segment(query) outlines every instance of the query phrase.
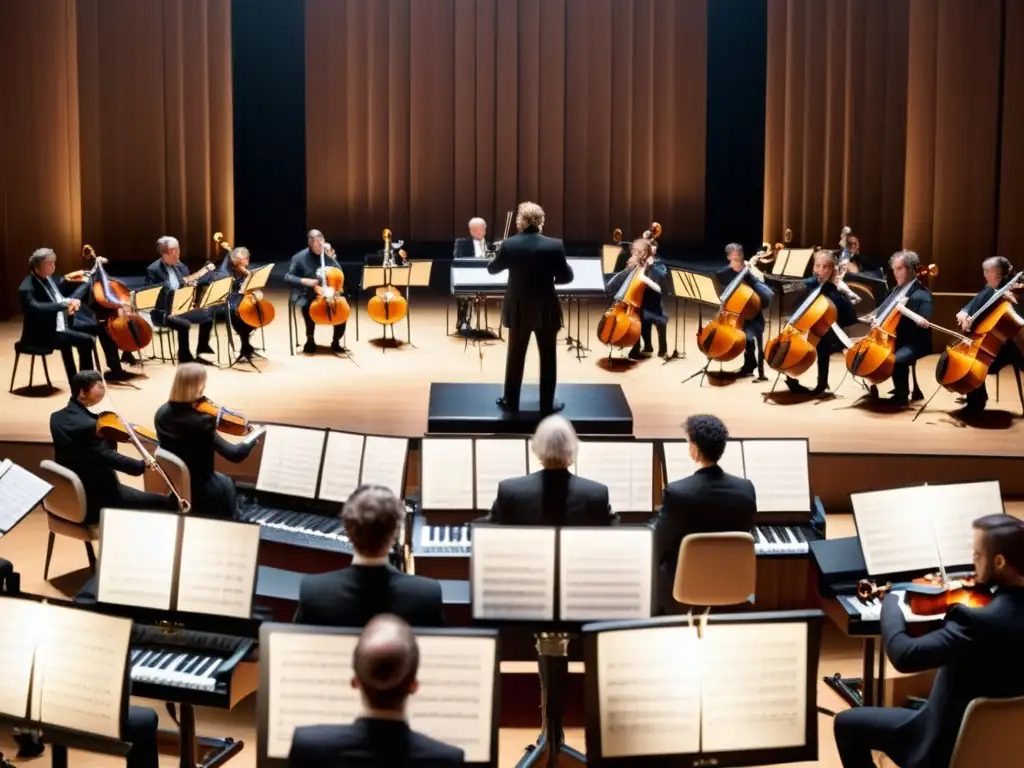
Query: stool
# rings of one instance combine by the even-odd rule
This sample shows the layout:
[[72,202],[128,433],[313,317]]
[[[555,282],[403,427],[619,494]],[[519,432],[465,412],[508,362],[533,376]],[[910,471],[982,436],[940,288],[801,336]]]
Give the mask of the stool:
[[15,359],[9,391],[9,393],[13,393],[15,379],[19,361],[21,355],[25,354],[30,356],[30,378],[28,387],[32,387],[34,379],[34,366],[36,357],[42,358],[43,369],[47,384],[50,389],[56,389],[49,378],[47,363],[47,356],[54,352],[54,348],[48,348],[29,344],[22,340],[18,340],[14,345],[15,353]]

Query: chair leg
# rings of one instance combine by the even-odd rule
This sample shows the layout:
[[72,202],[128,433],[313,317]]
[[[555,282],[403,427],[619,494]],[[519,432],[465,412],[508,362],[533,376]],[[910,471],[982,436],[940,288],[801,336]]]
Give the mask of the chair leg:
[[14,384],[16,379],[16,373],[20,356],[20,352],[16,352],[9,391],[9,393],[13,393]]
[[995,376],[996,382],[995,380],[996,387],[995,385],[996,395],[996,402],[1000,402],[1000,381],[1001,377],[998,372]]
[[1016,366],[1012,366],[1013,371],[1022,409],[1022,416],[1024,416],[1024,387],[1021,382],[1020,369]]
[[30,390],[33,385],[34,381],[34,368],[36,356],[34,354],[30,356],[30,378],[28,386]]
[[94,549],[91,542],[88,541],[84,542],[85,547],[90,570],[95,572],[96,568],[96,557]]
[[[54,390],[54,387],[50,379],[48,371],[47,356],[42,356],[42,363],[45,377],[49,388]],[[97,366],[99,365],[99,361],[97,358]]]
[[48,579],[48,573],[55,541],[55,533],[51,530],[49,534],[44,566],[44,581]]

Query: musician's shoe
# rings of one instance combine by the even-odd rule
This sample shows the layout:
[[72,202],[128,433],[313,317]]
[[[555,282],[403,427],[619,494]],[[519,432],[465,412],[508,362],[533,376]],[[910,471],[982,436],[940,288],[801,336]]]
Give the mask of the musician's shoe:
[[207,366],[214,366],[215,364],[214,362],[207,359],[201,356],[197,353],[196,357],[195,357],[194,361],[202,365]]
[[828,384],[819,384],[812,390],[810,390],[810,393],[815,396],[820,397],[824,396],[829,397],[833,397],[832,393],[828,392]]
[[124,370],[118,370],[114,371],[112,370],[104,374],[104,378],[108,381],[112,381],[116,382],[123,381],[127,381],[135,377],[134,375]]
[[768,379],[763,372],[759,372],[757,376],[752,379],[752,383],[760,383],[768,381]]
[[641,351],[630,351],[628,358],[635,360],[643,360],[648,359],[652,356],[652,352],[647,350]]
[[905,393],[896,393],[889,397],[887,401],[889,404],[899,406],[904,406],[908,405],[910,401],[908,395]]
[[564,403],[556,399],[549,408],[542,408],[541,413],[545,416],[562,411],[565,407]]
[[130,365],[137,365],[138,361],[131,352],[122,352],[120,359],[123,364]]
[[797,394],[812,394],[812,390],[800,383],[797,379],[787,376],[785,380],[785,384],[790,391]]
[[330,348],[332,353],[337,354],[344,354],[348,352],[347,348],[346,348],[339,342],[333,342]]
[[195,359],[190,352],[186,351],[184,352],[179,352],[178,356],[178,360],[179,364],[184,363],[194,362]]
[[737,375],[738,378],[744,378],[748,377],[753,376],[755,368],[753,366],[749,367],[745,365],[738,370]]
[[504,397],[500,397],[496,399],[496,403],[504,412],[517,412],[519,409],[518,403],[513,404]]
[[317,346],[314,340],[309,339],[305,343],[301,351],[306,354],[315,354],[317,351]]
[[917,402],[924,399],[924,395],[922,391],[916,388],[911,395],[910,402]]

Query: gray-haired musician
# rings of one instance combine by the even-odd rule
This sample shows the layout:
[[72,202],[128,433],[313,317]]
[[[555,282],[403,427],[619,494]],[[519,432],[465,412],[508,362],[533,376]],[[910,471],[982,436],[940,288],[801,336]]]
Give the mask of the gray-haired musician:
[[[469,237],[455,238],[453,252],[453,258],[457,259],[478,258],[485,258],[489,256],[486,239],[487,223],[483,218],[475,217],[468,222]],[[464,333],[470,330],[473,301],[469,298],[463,298],[458,300],[458,330]]]

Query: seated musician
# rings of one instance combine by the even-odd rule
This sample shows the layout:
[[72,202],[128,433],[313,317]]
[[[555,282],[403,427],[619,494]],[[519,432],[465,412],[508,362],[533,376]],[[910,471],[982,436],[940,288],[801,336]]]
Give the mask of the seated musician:
[[698,467],[693,475],[669,483],[663,490],[661,507],[649,525],[654,533],[654,552],[659,571],[658,575],[660,602],[664,611],[671,611],[675,605],[672,594],[680,546],[687,535],[695,533],[748,532],[753,528],[757,506],[755,488],[749,480],[726,473],[718,464],[726,448],[729,433],[724,423],[714,415],[696,415],[688,418],[684,426],[689,446],[690,456]]
[[872,262],[866,259],[861,252],[861,242],[859,236],[851,231],[846,234],[846,249],[840,252],[838,261],[840,266],[849,263],[851,272],[879,278],[883,278],[883,270]]
[[178,510],[176,501],[172,496],[146,492],[121,484],[117,476],[117,471],[137,477],[144,473],[146,466],[144,460],[119,453],[115,443],[97,436],[97,417],[89,409],[102,401],[107,391],[99,373],[95,371],[81,371],[71,378],[71,399],[64,408],[53,413],[50,418],[50,430],[54,447],[54,458],[57,463],[72,471],[79,477],[85,490],[87,509],[86,525],[98,524],[102,507],[120,507],[132,509],[155,509]]
[[413,626],[438,627],[445,625],[440,584],[435,580],[400,572],[389,564],[388,557],[399,534],[401,520],[405,513],[404,504],[389,490],[381,486],[361,486],[347,499],[341,516],[345,531],[355,551],[350,567],[333,572],[304,576],[301,585],[295,623],[314,625],[361,627],[379,613],[394,614]]
[[[851,304],[841,287],[842,282],[839,278],[836,259],[831,251],[821,249],[814,254],[813,275],[802,281],[807,293],[821,285],[822,294],[834,302],[837,312],[836,325],[843,329],[858,323]],[[785,382],[790,391],[803,394],[824,395],[829,386],[829,372],[831,355],[846,348],[831,327],[817,344],[817,382],[813,390],[807,388],[794,378],[786,375]]]
[[204,367],[196,363],[178,365],[176,369],[168,401],[157,410],[155,417],[155,427],[160,447],[180,458],[189,470],[192,514],[232,520],[236,507],[236,491],[234,483],[228,476],[214,470],[215,453],[234,463],[241,463],[255,447],[255,442],[229,442],[216,431],[216,417],[198,411],[194,405],[203,398],[207,377]]
[[[213,319],[209,310],[192,310],[182,314],[171,316],[173,292],[185,286],[185,279],[190,274],[187,266],[180,261],[180,246],[178,240],[169,236],[163,236],[157,242],[157,248],[160,258],[150,264],[146,271],[146,285],[163,287],[151,315],[155,326],[175,329],[178,339],[178,362],[185,363],[195,360],[205,365],[212,364],[199,355],[215,353],[210,344],[210,337],[213,326]],[[190,351],[189,332],[193,324],[199,324],[199,333],[195,358]],[[195,280],[196,285],[209,283],[212,277],[212,273]]]
[[[635,360],[651,358],[653,352],[651,333],[652,325],[657,327],[659,345],[658,356],[664,358],[667,354],[666,332],[668,317],[663,308],[663,295],[669,295],[672,289],[668,269],[657,257],[655,245],[647,239],[639,238],[632,243],[629,257],[624,268],[609,279],[606,289],[609,294],[615,295],[624,289],[634,269],[639,265],[642,269],[640,279],[646,284],[642,299],[641,337],[629,352],[629,357]],[[644,346],[641,351],[641,340]]]
[[247,360],[251,362],[255,351],[250,343],[251,335],[254,329],[242,320],[238,313],[238,308],[243,295],[239,292],[249,273],[248,268],[250,257],[250,251],[244,247],[234,247],[225,258],[217,274],[218,279],[228,276],[232,277],[232,288],[228,300],[228,306],[230,310],[230,320],[232,327],[240,338],[240,345],[239,360]]
[[938,669],[929,697],[921,709],[862,707],[840,712],[834,720],[835,741],[844,768],[873,768],[872,751],[881,751],[902,768],[937,768],[949,764],[966,708],[975,698],[1004,698],[1024,695],[1024,659],[1020,652],[1024,639],[1024,522],[1006,514],[986,516],[974,521],[974,565],[978,581],[995,587],[991,602],[979,609],[956,604],[947,610],[942,628],[919,636],[911,636],[896,593],[885,596],[881,611],[881,631],[884,650],[893,667],[902,674]]
[[[292,287],[292,300],[300,309],[304,321],[306,340],[302,351],[307,354],[315,354],[317,350],[314,335],[316,325],[310,315],[309,306],[317,295],[315,288],[319,284],[318,277],[322,264],[328,267],[342,268],[335,258],[334,250],[325,242],[323,234],[319,230],[313,229],[307,233],[308,247],[298,252],[292,257],[289,271],[285,278],[286,282]],[[346,323],[333,326],[331,350],[335,355],[346,352],[342,340],[345,333]]]
[[[983,265],[983,272],[986,285],[955,317],[962,330],[970,332],[972,324],[969,318],[980,311],[1013,272],[1013,266],[1005,257],[997,256],[984,260]],[[996,374],[1009,364],[1019,368],[1024,366],[1020,349],[1012,338],[1001,346],[994,360],[989,367],[989,374]],[[981,386],[967,394],[963,402],[966,402],[965,413],[983,411],[988,399],[986,384],[982,382]],[[1012,289],[1004,294],[1006,299],[1016,304],[1018,300]],[[992,310],[990,309],[973,320],[974,326]]]
[[410,729],[407,720],[407,701],[418,689],[419,648],[411,627],[399,618],[385,614],[376,617],[366,625],[355,649],[352,661],[354,675],[352,686],[360,691],[363,714],[353,724],[301,726],[294,730],[289,758],[290,768],[336,768],[340,766],[405,766],[412,768],[465,764],[463,751]]
[[572,474],[568,468],[575,463],[578,450],[578,440],[571,423],[562,416],[553,415],[545,418],[538,425],[532,439],[531,447],[543,468],[529,475],[504,480],[499,483],[496,496],[489,514],[482,521],[507,525],[591,526],[611,525],[617,520],[610,509],[608,489],[604,484]]
[[[483,218],[475,217],[470,220],[468,225],[469,237],[459,237],[454,241],[453,258],[457,259],[468,258],[485,258],[489,256],[487,248],[486,235],[487,224]],[[470,330],[472,307],[472,299],[467,297],[458,299],[458,330],[463,333]]]
[[[762,312],[750,320],[744,320],[743,325],[746,337],[746,344],[743,365],[738,373],[740,377],[753,376],[756,367],[758,374],[755,382],[766,380],[764,369],[764,348],[763,335],[765,327],[765,313],[768,309],[774,294],[769,286],[765,284],[763,274],[756,266],[750,265],[750,269],[743,280],[754,289],[761,300]],[[720,292],[730,285],[737,273],[741,272],[748,263],[745,258],[742,245],[738,243],[730,243],[725,250],[729,265],[715,272],[715,279]]]
[[[895,389],[888,402],[898,405],[907,405],[910,400],[910,367],[916,360],[931,354],[931,329],[926,323],[921,325],[907,317],[901,317],[897,325],[895,345],[895,363],[891,377]],[[873,322],[877,314],[885,310],[889,302],[894,300],[906,289],[906,307],[926,320],[931,318],[933,311],[932,295],[928,288],[916,278],[916,272],[921,263],[917,253],[907,250],[895,252],[890,259],[890,267],[897,283],[886,300],[865,322]]]

